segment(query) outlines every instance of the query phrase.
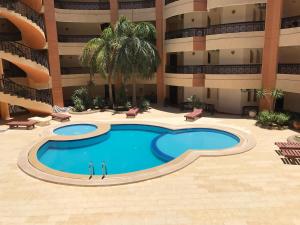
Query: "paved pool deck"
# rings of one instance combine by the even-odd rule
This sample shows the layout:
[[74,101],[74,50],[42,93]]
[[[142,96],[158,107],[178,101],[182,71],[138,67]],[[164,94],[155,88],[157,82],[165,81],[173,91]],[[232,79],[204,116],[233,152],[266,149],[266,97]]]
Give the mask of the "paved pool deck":
[[[248,152],[236,155],[217,157],[201,157],[190,165],[174,173],[155,179],[126,185],[107,187],[79,187],[60,185],[45,182],[31,177],[21,171],[17,166],[19,153],[40,139],[40,135],[50,127],[38,127],[32,130],[7,130],[8,126],[0,124],[0,143],[1,147],[0,168],[0,225],[18,224],[39,225],[47,224],[52,225],[92,225],[96,224],[107,225],[271,225],[300,225],[300,165],[285,165],[276,151],[275,141],[284,141],[297,132],[290,130],[268,130],[257,127],[254,120],[235,116],[217,114],[213,116],[208,115],[194,122],[196,124],[218,124],[240,129],[253,134],[257,142],[256,147]],[[168,108],[169,112],[154,109],[139,115],[134,119],[126,119],[124,114],[115,114],[104,112],[86,115],[72,115],[71,121],[86,121],[105,122],[125,120],[131,120],[168,123],[174,125],[182,125],[191,123],[184,120],[184,113]],[[51,126],[61,124],[55,121],[51,121]]]

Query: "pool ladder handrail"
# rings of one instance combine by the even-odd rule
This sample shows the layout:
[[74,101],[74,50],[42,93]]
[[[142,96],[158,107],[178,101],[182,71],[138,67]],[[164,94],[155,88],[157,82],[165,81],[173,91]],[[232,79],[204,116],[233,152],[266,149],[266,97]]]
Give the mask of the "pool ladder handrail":
[[93,172],[95,172],[94,167],[94,166],[93,162],[90,162],[88,167],[90,175],[89,179],[91,179],[95,173]]
[[102,174],[102,178],[100,179],[104,179],[106,177],[107,173],[107,167],[105,162],[103,161],[101,165]]

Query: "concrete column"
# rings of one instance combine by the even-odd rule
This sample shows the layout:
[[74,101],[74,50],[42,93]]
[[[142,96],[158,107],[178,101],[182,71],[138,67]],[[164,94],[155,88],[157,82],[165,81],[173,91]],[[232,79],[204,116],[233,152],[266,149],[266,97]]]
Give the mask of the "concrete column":
[[111,24],[115,25],[116,21],[117,23],[118,17],[118,13],[119,7],[118,0],[110,0],[110,8],[111,20]]
[[44,11],[46,30],[48,44],[48,48],[49,64],[50,74],[52,78],[52,86],[53,104],[56,105],[60,106],[64,106],[63,97],[60,66],[59,53],[58,47],[57,30],[55,15],[55,11],[54,2],[53,0],[45,0],[44,3]]
[[[0,100],[0,118],[6,120],[10,119],[9,107],[8,103],[1,102],[1,98]],[[0,59],[0,80],[3,76],[4,72],[3,73],[3,68],[2,59]]]
[[[282,10],[283,0],[268,0],[267,3],[265,25],[265,33],[263,54],[262,67],[262,88],[272,92],[276,87],[276,82],[277,70],[278,58],[279,44],[281,21],[281,16]],[[270,95],[260,101],[260,110],[272,110],[272,103],[273,101]]]
[[158,104],[163,104],[163,103],[165,96],[164,74],[165,66],[165,57],[166,57],[164,53],[164,18],[163,14],[164,10],[164,0],[157,0],[155,1],[156,13],[156,23],[157,37],[157,41],[156,46],[161,59],[161,63],[157,70],[157,98]]

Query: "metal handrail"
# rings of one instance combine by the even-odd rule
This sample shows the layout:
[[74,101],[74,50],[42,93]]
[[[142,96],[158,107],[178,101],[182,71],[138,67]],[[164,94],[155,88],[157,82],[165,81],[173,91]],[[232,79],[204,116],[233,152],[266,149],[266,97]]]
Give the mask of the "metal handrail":
[[67,2],[59,0],[55,0],[55,8],[64,9],[84,10],[109,10],[110,8],[110,3],[108,2],[81,2],[69,1]]
[[99,35],[59,35],[58,37],[58,41],[61,42],[70,42],[85,43],[89,41],[94,38],[99,37]]
[[201,36],[217,34],[228,33],[248,32],[259,31],[263,31],[265,27],[265,22],[263,21],[254,21],[252,22],[242,22],[236,23],[222,24],[201,28],[188,28],[172,31],[166,32],[166,39],[170,39],[186,37],[190,37]]
[[45,30],[45,26],[43,16],[32,9],[26,5],[21,2],[17,0],[0,0],[0,6],[1,6],[20,14],[25,17],[29,19],[38,25],[43,31]]
[[300,74],[300,64],[279,64],[278,67],[278,73],[283,74]]
[[22,40],[21,33],[19,32],[13,32],[7,33],[9,32],[0,32],[0,40],[5,41],[18,41]]
[[177,67],[171,66],[167,66],[166,68],[166,72],[168,73],[172,73],[193,74],[260,74],[261,72],[261,64],[243,64],[241,65],[199,65],[179,66],[175,66]]
[[18,84],[11,80],[5,77],[5,74],[4,77],[0,79],[0,90],[6,93],[20,97],[21,97],[32,100],[46,103],[52,105],[52,96],[51,91],[50,89],[40,90],[28,87]]
[[155,1],[153,0],[144,0],[140,1],[131,1],[123,2],[119,2],[119,8],[122,9],[136,9],[147,8],[151,8],[155,7]]
[[295,17],[290,17],[284,18],[282,19],[281,28],[283,29],[288,28],[299,27],[300,25],[300,16],[293,16]]
[[48,68],[49,68],[48,61],[47,52],[44,50],[35,50],[28,47],[24,45],[17,42],[4,41],[0,41],[0,50],[11,53],[20,57],[23,57],[32,61],[34,61]]
[[88,74],[90,73],[90,69],[85,67],[62,67],[61,70],[61,74],[65,75],[66,74]]

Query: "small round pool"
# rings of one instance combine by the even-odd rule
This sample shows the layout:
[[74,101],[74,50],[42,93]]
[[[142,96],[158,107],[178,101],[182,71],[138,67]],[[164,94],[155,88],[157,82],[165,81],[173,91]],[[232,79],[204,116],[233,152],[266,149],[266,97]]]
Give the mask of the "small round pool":
[[89,133],[94,131],[97,130],[97,126],[92,124],[71,124],[73,125],[69,125],[61,127],[58,128],[53,131],[55,134],[63,136],[68,136],[81,135]]

